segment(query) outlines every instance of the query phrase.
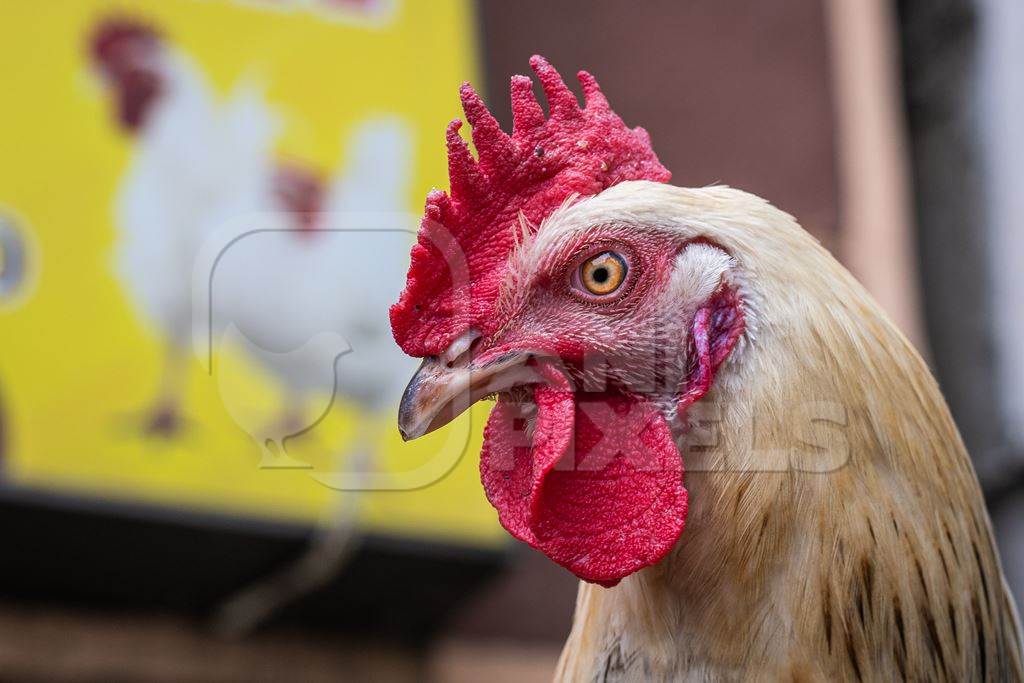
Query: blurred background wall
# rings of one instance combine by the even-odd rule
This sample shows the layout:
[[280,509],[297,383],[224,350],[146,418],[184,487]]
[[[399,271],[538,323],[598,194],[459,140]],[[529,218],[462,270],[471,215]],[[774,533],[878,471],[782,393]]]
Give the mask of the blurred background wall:
[[1020,123],[1024,114],[1024,85],[1019,76],[1024,54],[1019,38],[1024,27],[1024,6],[1004,0],[986,0],[978,4],[979,22],[977,53],[977,102],[973,117],[979,130],[979,143],[983,151],[983,200],[989,209],[984,217],[988,284],[990,290],[997,390],[994,402],[1001,422],[1000,442],[996,449],[997,474],[991,477],[997,527],[1006,557],[1007,569],[1019,600],[1024,593],[1024,302],[1024,232],[1021,228],[1022,204],[1021,173],[1024,168],[1024,135]]
[[1020,526],[1024,489],[1024,412],[1024,366],[1022,276],[1024,241],[1018,212],[1024,151],[1020,122],[1024,103],[1019,76],[1024,55],[1018,43],[1024,15],[1019,3],[996,0],[901,1],[898,7],[907,118],[910,127],[919,259],[925,295],[923,304],[935,369],[975,463],[993,515],[1008,577],[1019,599],[1024,592],[1024,527]]
[[[336,119],[355,131],[359,113],[400,112],[412,121],[408,188],[398,201],[415,214],[428,187],[445,184],[442,129],[458,112],[456,85],[466,77],[478,82],[498,120],[509,127],[508,77],[526,70],[528,56],[539,51],[564,74],[590,69],[625,122],[644,126],[677,185],[724,183],[763,195],[796,217],[862,279],[932,364],[978,466],[1017,595],[1024,591],[1024,352],[1019,337],[1024,330],[1024,236],[1017,214],[1024,136],[1020,129],[1023,10],[1015,0],[790,0],[782,5],[729,0],[715,2],[450,2],[439,17],[416,0],[324,3],[343,12],[323,22],[315,2],[174,0],[183,18],[166,31],[218,65],[213,80],[222,92],[240,75],[227,55],[241,50],[286,82],[271,81],[271,101],[308,112],[282,144],[291,160],[311,160],[321,175],[357,156],[344,142],[339,162]],[[77,251],[57,247],[46,213],[31,217],[16,205],[14,179],[0,202],[9,207],[0,288],[0,340],[18,338],[0,357],[0,446],[8,451],[0,511],[9,530],[0,565],[0,675],[19,680],[360,680],[547,681],[570,622],[576,586],[573,578],[533,551],[506,543],[476,485],[474,438],[455,474],[408,504],[402,494],[373,494],[346,509],[350,496],[305,492],[304,483],[198,490],[199,475],[162,498],[144,484],[154,470],[193,467],[247,480],[261,452],[236,428],[207,448],[197,436],[171,448],[139,436],[121,464],[137,478],[107,468],[84,488],[29,468],[22,447],[19,429],[46,429],[80,409],[69,399],[25,422],[12,378],[33,348],[32,291],[45,291],[46,268],[33,270],[33,253],[62,268]],[[82,169],[101,145],[117,148],[104,162],[111,185],[82,172],[76,181],[85,196],[108,194],[130,166],[132,145],[98,98],[83,129]],[[81,3],[65,0],[30,18],[34,27],[115,13],[154,22],[168,9],[147,3]],[[394,410],[386,397],[372,410],[349,406],[313,434],[350,443],[362,423],[390,426]],[[18,92],[31,69],[17,61],[57,59],[41,49],[28,55],[5,53],[5,91]],[[413,457],[391,435],[369,448],[387,469]],[[366,51],[395,48],[386,67],[369,60],[344,64],[346,39]],[[103,244],[113,241],[109,201],[105,195],[95,223],[80,229]],[[159,382],[122,371],[114,375],[140,404]],[[8,165],[35,152],[20,138],[0,135],[0,156]],[[289,452],[320,466],[327,456],[306,439]],[[156,375],[158,344],[126,340],[150,349],[138,372]],[[224,605],[242,605],[242,628],[224,629]],[[32,100],[13,100],[14,118],[42,117]],[[214,39],[231,24],[238,28],[238,48]],[[243,454],[226,464],[209,456],[234,449]],[[262,385],[244,384],[236,394],[263,396]],[[437,43],[433,52],[416,43],[432,30]],[[21,182],[42,194],[45,177]],[[51,110],[46,125],[71,127]],[[194,368],[193,383],[213,381]],[[4,290],[4,274],[22,285]]]

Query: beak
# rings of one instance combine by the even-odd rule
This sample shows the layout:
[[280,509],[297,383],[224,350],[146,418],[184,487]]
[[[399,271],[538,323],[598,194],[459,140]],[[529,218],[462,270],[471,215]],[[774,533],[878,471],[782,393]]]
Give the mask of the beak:
[[526,364],[533,354],[526,352],[510,352],[480,364],[470,362],[459,364],[448,363],[441,357],[426,358],[408,385],[399,406],[398,425],[403,439],[407,441],[418,438],[447,424],[477,401],[492,393],[522,385],[542,381],[537,372]]

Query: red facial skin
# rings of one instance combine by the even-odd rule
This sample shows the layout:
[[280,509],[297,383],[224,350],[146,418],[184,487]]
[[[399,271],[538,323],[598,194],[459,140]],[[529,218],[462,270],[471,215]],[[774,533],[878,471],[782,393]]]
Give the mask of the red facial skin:
[[[546,254],[539,270],[526,282],[518,283],[503,318],[497,322],[497,331],[482,340],[477,347],[478,363],[511,350],[530,349],[560,359],[574,381],[590,390],[601,390],[609,381],[639,394],[651,394],[661,389],[673,394],[683,369],[676,355],[662,353],[666,347],[677,347],[687,336],[681,310],[663,310],[659,298],[671,276],[674,259],[685,244],[661,233],[640,231],[636,229],[598,226],[587,231],[555,253]],[[612,295],[598,298],[574,283],[575,275],[583,261],[606,250],[619,254],[628,265],[624,281]]]
[[159,34],[149,26],[128,19],[111,19],[100,23],[92,37],[90,47],[91,58],[99,71],[112,87],[115,99],[118,121],[127,132],[137,133],[144,127],[152,111],[154,105],[165,88],[165,83],[156,65],[162,49]]
[[[723,288],[694,311],[681,310],[664,294],[683,243],[661,233],[611,227],[595,227],[546,257],[541,267],[513,298],[496,334],[480,341],[473,362],[479,368],[512,352],[535,352],[541,382],[533,387],[532,396],[514,391],[500,397],[487,428],[481,460],[482,481],[503,525],[515,536],[537,548],[585,580],[611,587],[625,576],[664,557],[684,529],[687,501],[682,464],[669,423],[685,424],[685,409],[707,392],[719,367],[742,332],[742,308],[732,289]],[[624,281],[612,295],[597,297],[583,289],[575,273],[583,261],[607,250],[620,255],[629,267]],[[526,427],[531,403],[536,407],[535,426],[531,435]]]

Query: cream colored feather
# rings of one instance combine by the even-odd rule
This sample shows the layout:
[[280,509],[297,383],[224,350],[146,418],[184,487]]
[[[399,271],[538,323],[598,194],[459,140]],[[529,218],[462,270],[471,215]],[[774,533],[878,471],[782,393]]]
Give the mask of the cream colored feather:
[[726,249],[733,259],[727,275],[742,292],[748,309],[748,333],[719,373],[712,390],[691,413],[691,425],[678,433],[692,508],[682,537],[665,561],[629,577],[613,589],[581,585],[575,622],[557,671],[558,681],[862,680],[867,681],[1021,681],[1020,636],[1012,600],[1006,590],[983,499],[967,453],[936,384],[922,360],[853,277],[787,215],[757,197],[729,188],[684,189],[647,182],[628,182],[560,210],[546,220],[533,239],[537,246],[589,225],[614,222],[706,238]]

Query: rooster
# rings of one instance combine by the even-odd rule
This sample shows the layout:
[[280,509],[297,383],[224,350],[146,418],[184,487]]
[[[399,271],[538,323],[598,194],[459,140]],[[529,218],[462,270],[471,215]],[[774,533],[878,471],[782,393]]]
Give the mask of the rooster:
[[[211,289],[215,318],[228,326],[224,337],[231,338],[277,377],[286,392],[291,415],[275,426],[254,425],[248,430],[265,450],[268,439],[277,447],[275,453],[265,453],[264,465],[294,462],[284,455],[283,440],[312,425],[301,410],[309,398],[327,399],[328,405],[313,420],[324,415],[336,393],[356,402],[363,411],[347,451],[338,456],[339,471],[313,475],[323,485],[343,491],[315,531],[307,550],[293,562],[229,597],[214,615],[217,630],[231,634],[247,633],[286,605],[328,582],[345,566],[357,538],[362,489],[371,488],[379,429],[372,418],[397,401],[411,369],[411,362],[388,339],[386,304],[394,297],[407,264],[408,222],[404,207],[411,164],[409,131],[398,118],[385,116],[371,119],[356,127],[345,145],[346,169],[333,183],[322,210],[301,233],[274,229],[245,233],[219,257]],[[222,394],[229,409],[239,395],[222,387]],[[235,420],[245,425],[244,410],[238,410]]]
[[[210,245],[228,244],[210,269],[213,329],[200,331],[222,340],[232,340],[274,377],[284,391],[287,414],[270,425],[252,425],[238,396],[223,395],[233,417],[254,436],[275,435],[277,443],[312,426],[306,403],[339,393],[376,413],[396,399],[404,383],[405,357],[387,342],[387,318],[381,312],[394,293],[381,286],[364,290],[364,283],[379,276],[394,283],[406,266],[403,251],[411,141],[407,126],[395,116],[374,116],[358,125],[344,142],[345,168],[329,183],[300,164],[275,162],[272,149],[278,127],[275,115],[251,80],[241,80],[225,103],[217,102],[200,68],[149,26],[129,19],[104,20],[92,36],[92,58],[110,86],[119,125],[136,138],[136,152],[118,200],[117,272],[141,314],[167,342],[163,386],[147,421],[150,432],[169,435],[178,428],[185,359],[198,319],[193,316],[194,274]],[[374,436],[365,434],[356,448],[366,450]]]
[[[120,232],[114,266],[139,314],[166,342],[162,387],[146,422],[149,432],[172,434],[180,424],[181,385],[191,330],[191,285],[195,258],[206,238],[230,217],[262,209],[287,208],[274,203],[275,180],[292,183],[292,174],[276,173],[271,157],[277,124],[252,81],[241,81],[225,103],[218,103],[201,69],[185,54],[169,45],[155,29],[140,22],[121,18],[102,21],[91,36],[91,56],[114,101],[116,119],[122,129],[136,140],[134,155],[118,196],[116,211]],[[295,193],[277,192],[276,198],[289,197]]]
[[562,681],[829,680],[1002,681],[1022,679],[1019,624],[1007,591],[976,475],[937,386],[920,357],[851,275],[789,216],[758,197],[724,186],[690,189],[672,187],[643,130],[624,126],[589,73],[580,72],[583,106],[542,57],[530,62],[550,103],[547,117],[534,98],[530,78],[512,78],[513,133],[505,134],[468,84],[460,92],[478,156],[474,159],[453,121],[447,135],[451,193],[430,193],[403,294],[390,312],[394,338],[407,354],[425,359],[408,386],[399,411],[399,428],[407,440],[437,429],[479,398],[497,396],[485,433],[480,463],[483,488],[507,531],[582,578],[575,619],[555,677]]
[[[272,213],[239,223],[238,238],[218,253],[212,276],[210,293],[215,335],[226,328],[245,350],[277,379],[284,392],[288,415],[271,428],[286,437],[310,426],[306,404],[312,399],[330,399],[335,392],[375,414],[396,403],[411,367],[409,360],[389,342],[386,308],[398,291],[394,285],[408,265],[404,252],[408,242],[406,198],[412,165],[410,130],[399,118],[385,115],[370,118],[357,125],[343,143],[344,168],[325,190],[316,190],[315,179],[291,167],[287,172],[291,179],[281,185],[292,189],[290,204],[316,207],[315,213]],[[297,215],[298,229],[291,227]]]
[[[407,265],[406,193],[412,167],[410,130],[397,116],[376,116],[363,121],[347,136],[343,149],[345,168],[329,183],[297,163],[274,163],[272,152],[277,120],[251,82],[242,81],[223,106],[217,103],[200,69],[185,55],[169,46],[153,28],[130,19],[103,21],[92,37],[92,57],[113,92],[119,124],[137,139],[135,157],[119,201],[120,240],[117,269],[140,312],[168,340],[163,388],[147,425],[152,433],[167,434],[178,429],[184,359],[196,328],[226,346],[239,349],[269,372],[283,389],[286,414],[269,426],[253,415],[251,398],[220,374],[221,397],[229,414],[264,450],[263,466],[304,466],[284,455],[284,440],[309,430],[331,408],[337,393],[362,408],[347,450],[337,455],[339,471],[315,474],[326,487],[349,490],[368,486],[379,436],[372,417],[397,400],[411,367],[408,359],[388,341],[386,308]],[[347,492],[326,512],[307,549],[296,561],[228,598],[217,620],[223,630],[235,633],[250,630],[276,610],[332,578],[343,565],[357,536],[358,494]],[[307,404],[315,399],[323,404],[312,418]],[[211,277],[192,279],[197,270]]]
[[182,383],[192,327],[193,276],[200,250],[227,226],[244,224],[235,218],[264,214],[273,216],[277,230],[310,233],[324,206],[323,179],[298,164],[275,163],[272,151],[279,123],[253,80],[242,78],[224,103],[218,102],[200,67],[184,53],[172,47],[153,27],[128,19],[111,19],[101,22],[91,38],[92,57],[113,98],[118,125],[135,139],[135,153],[117,200],[117,220],[120,231],[115,260],[115,270],[140,315],[166,342],[162,386],[146,424],[150,432],[170,435],[179,427]]

